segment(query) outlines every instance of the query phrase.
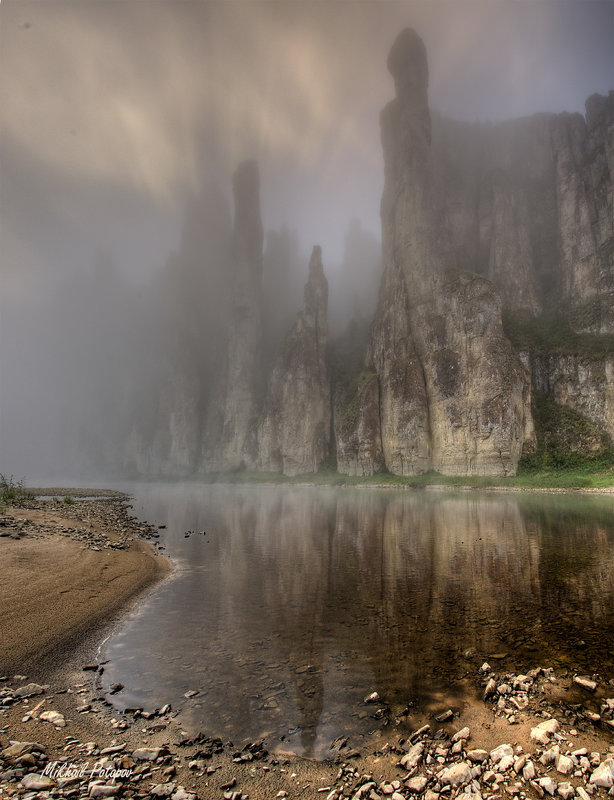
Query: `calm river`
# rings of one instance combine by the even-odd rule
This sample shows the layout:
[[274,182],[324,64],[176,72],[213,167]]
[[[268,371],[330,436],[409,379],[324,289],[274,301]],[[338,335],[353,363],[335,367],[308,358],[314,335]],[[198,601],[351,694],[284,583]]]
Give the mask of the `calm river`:
[[[128,615],[102,647],[103,687],[122,682],[126,688],[109,699],[117,706],[158,707],[170,701],[186,731],[201,731],[236,741],[267,737],[267,744],[310,756],[323,757],[335,737],[348,732],[356,745],[408,706],[442,710],[461,702],[471,676],[485,659],[498,671],[545,666],[580,669],[614,678],[614,498],[457,492],[212,485],[188,484],[130,485],[136,515],[153,523],[166,525],[159,540],[177,567],[171,578],[157,587]],[[376,690],[391,710],[376,720],[376,706],[364,706],[363,697]]]

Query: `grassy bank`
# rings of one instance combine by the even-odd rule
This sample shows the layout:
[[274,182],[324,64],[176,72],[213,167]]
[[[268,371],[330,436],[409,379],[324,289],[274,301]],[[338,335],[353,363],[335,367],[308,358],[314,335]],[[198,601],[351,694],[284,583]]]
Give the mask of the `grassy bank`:
[[25,488],[25,482],[22,480],[15,480],[12,475],[8,477],[0,473],[0,509],[9,504],[18,504],[33,497],[33,494]]
[[202,477],[208,482],[241,483],[271,483],[287,485],[305,484],[339,486],[409,487],[422,488],[430,486],[484,488],[549,489],[589,489],[614,488],[614,452],[611,452],[608,463],[604,458],[603,465],[589,462],[568,466],[557,463],[536,463],[534,459],[521,462],[518,475],[511,477],[469,476],[448,476],[432,471],[414,476],[400,476],[385,472],[369,476],[347,476],[328,469],[311,474],[289,477],[274,473],[243,471],[211,474]]

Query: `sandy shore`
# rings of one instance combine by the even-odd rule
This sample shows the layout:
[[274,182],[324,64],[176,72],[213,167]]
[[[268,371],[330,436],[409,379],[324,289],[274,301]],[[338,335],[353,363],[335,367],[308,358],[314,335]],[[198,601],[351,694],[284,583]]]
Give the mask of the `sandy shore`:
[[[117,714],[95,688],[95,671],[82,669],[93,658],[104,628],[147,588],[168,573],[169,566],[149,544],[134,537],[150,529],[133,521],[118,498],[100,501],[33,503],[0,513],[0,561],[3,579],[0,585],[0,796],[84,799],[101,796],[134,798],[152,795],[176,800],[310,798],[385,800],[446,800],[464,795],[463,800],[511,797],[548,799],[553,785],[556,798],[606,799],[608,789],[590,783],[595,770],[614,762],[614,708],[607,705],[614,696],[614,682],[598,679],[595,692],[575,685],[571,674],[555,676],[550,670],[534,669],[532,677],[503,675],[481,668],[479,656],[471,661],[474,689],[461,706],[453,706],[445,720],[436,720],[442,708],[404,719],[392,719],[383,737],[356,751],[351,741],[340,743],[335,762],[313,762],[282,751],[267,752],[268,743],[222,742],[203,737],[191,742],[179,728],[175,709],[162,709],[158,714]],[[55,762],[90,770],[102,758],[109,767],[128,769],[128,778],[104,778],[86,772],[68,783],[44,773]],[[557,720],[558,730],[542,745],[530,736],[533,727],[547,720]],[[443,769],[474,770],[471,780],[447,784]],[[503,744],[515,755],[503,771],[493,754]],[[576,762],[571,773],[562,771],[568,762],[546,759],[553,750]],[[521,759],[535,764],[535,778],[523,778]],[[364,705],[370,714],[387,703],[384,697]],[[497,686],[485,702],[479,699],[490,680]],[[32,682],[40,684],[29,697],[26,687]],[[44,784],[36,796],[36,775]]]
[[147,588],[170,571],[170,564],[155,553],[151,545],[132,537],[139,531],[127,516],[123,506],[115,502],[86,501],[77,503],[31,503],[26,507],[9,507],[1,514],[0,561],[2,572],[0,587],[0,676],[22,671],[32,675],[44,675],[61,665],[78,645],[91,636],[101,637],[99,627],[110,622]]

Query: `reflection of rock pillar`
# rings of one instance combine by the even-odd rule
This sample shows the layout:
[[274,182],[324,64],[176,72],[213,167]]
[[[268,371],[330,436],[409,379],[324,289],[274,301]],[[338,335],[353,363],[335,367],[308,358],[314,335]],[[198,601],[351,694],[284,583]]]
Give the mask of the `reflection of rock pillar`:
[[312,660],[317,663],[311,665],[314,671],[308,670],[305,674],[303,684],[297,687],[297,703],[301,719],[301,742],[303,749],[303,755],[307,757],[313,757],[319,722],[322,715],[324,691],[322,666],[323,662],[321,648],[317,648],[310,654],[316,657]]

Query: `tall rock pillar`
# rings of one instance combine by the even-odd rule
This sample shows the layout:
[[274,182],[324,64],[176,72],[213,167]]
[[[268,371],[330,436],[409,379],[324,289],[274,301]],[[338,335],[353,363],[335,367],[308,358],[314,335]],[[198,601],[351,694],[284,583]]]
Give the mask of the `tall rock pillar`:
[[309,264],[309,275],[304,294],[304,306],[279,350],[270,379],[263,417],[259,429],[259,465],[262,470],[281,472],[287,476],[316,472],[329,453],[331,420],[331,395],[326,363],[328,284],[323,270],[320,246],[315,246]]
[[203,461],[206,470],[232,470],[255,465],[257,454],[257,424],[261,397],[262,293],[263,230],[260,211],[258,166],[255,161],[246,161],[238,167],[233,177],[234,204],[235,208],[232,257],[233,269],[230,322],[227,340],[227,356],[225,373],[221,382],[222,390],[208,421]]
[[[407,29],[400,34],[389,53],[388,66],[395,82],[396,98],[382,111],[381,124],[385,166],[385,184],[381,207],[384,269],[385,274],[370,354],[380,380],[382,446],[388,469],[410,475],[430,467],[445,474],[484,474],[503,475],[515,472],[524,441],[532,435],[528,376],[503,333],[501,321],[501,301],[492,282],[475,274],[456,270],[449,238],[445,205],[434,178],[431,160],[431,122],[428,104],[428,68],[424,43],[414,31]],[[400,341],[391,341],[390,330],[399,331]],[[389,367],[404,352],[404,364]],[[389,310],[394,309],[399,318],[391,320]]]

